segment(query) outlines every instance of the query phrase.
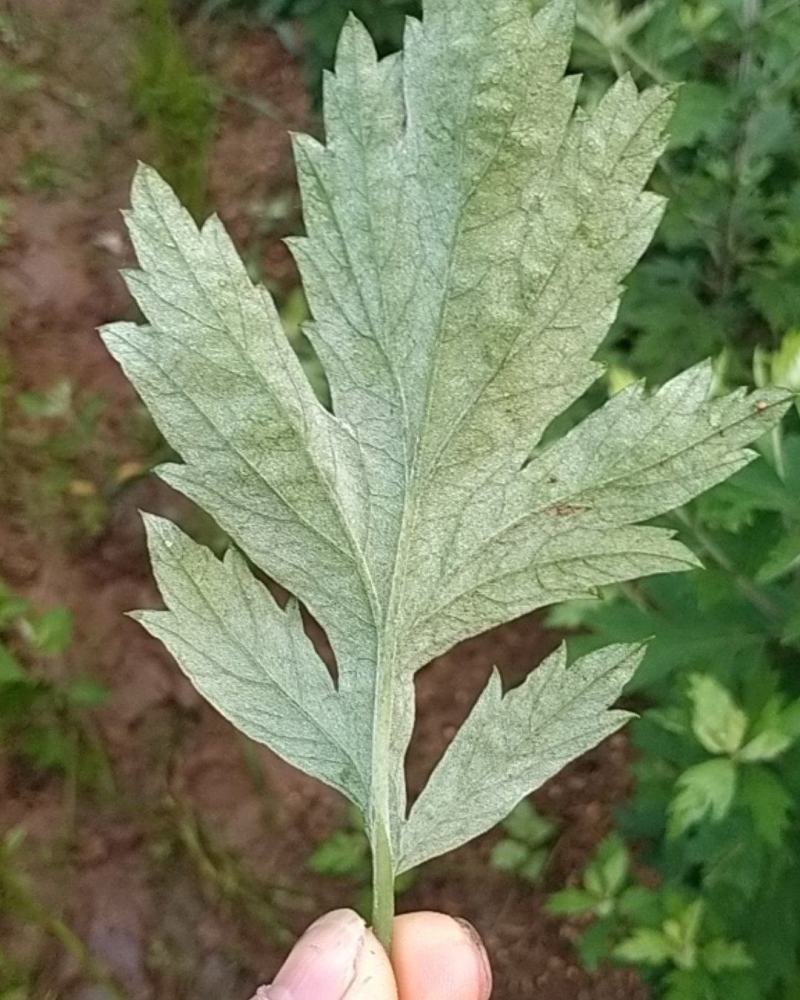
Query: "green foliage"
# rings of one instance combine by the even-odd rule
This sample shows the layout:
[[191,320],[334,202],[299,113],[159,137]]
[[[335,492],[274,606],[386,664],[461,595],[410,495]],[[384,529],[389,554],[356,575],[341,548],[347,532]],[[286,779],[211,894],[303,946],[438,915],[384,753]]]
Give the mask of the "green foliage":
[[[347,881],[355,891],[353,905],[368,920],[374,903],[370,881],[372,872],[369,842],[361,813],[351,806],[347,812],[347,820],[343,827],[333,830],[314,850],[308,858],[306,864],[309,870],[317,874]],[[395,892],[398,896],[409,890],[416,882],[418,870],[412,869],[401,874],[395,882]]]
[[24,758],[37,768],[59,772],[78,781],[95,784],[100,780],[108,781],[108,765],[101,746],[88,721],[87,711],[105,703],[106,691],[102,685],[86,675],[73,676],[66,680],[56,679],[44,669],[48,660],[63,659],[69,648],[72,636],[72,619],[67,609],[58,607],[39,613],[27,602],[0,582],[0,738],[12,753]]
[[505,835],[491,848],[490,863],[495,869],[514,874],[525,882],[537,883],[548,863],[553,842],[557,834],[558,823],[540,815],[527,798],[517,805],[501,825]]
[[[570,641],[575,655],[602,643],[654,636],[633,685],[645,708],[630,730],[638,752],[636,790],[619,817],[619,827],[663,880],[655,899],[702,897],[705,932],[695,935],[689,913],[682,924],[647,924],[646,935],[618,921],[604,936],[593,959],[612,958],[648,967],[647,976],[665,996],[685,998],[735,997],[781,1000],[791,994],[800,978],[800,734],[800,682],[798,678],[800,579],[794,541],[800,532],[800,437],[795,426],[765,442],[761,458],[682,512],[676,523],[703,553],[707,566],[680,577],[653,578],[625,591],[609,592],[604,602],[575,604],[556,613],[562,621],[590,626],[592,633]],[[794,334],[774,352],[779,364],[763,364],[760,375],[788,382],[797,340]],[[697,953],[694,965],[681,964],[680,955]]]
[[29,153],[23,161],[18,170],[16,180],[20,188],[27,192],[48,196],[54,195],[66,185],[69,175],[68,171],[55,152],[42,148]]
[[39,74],[19,64],[4,57],[0,57],[0,94],[3,98],[12,100],[26,94],[36,90],[41,86],[41,78]]
[[154,162],[175,189],[196,218],[205,210],[208,157],[214,130],[216,102],[211,83],[206,76],[195,68],[185,42],[172,13],[170,0],[139,0],[141,18],[138,35],[132,86],[132,97],[135,109],[147,125],[155,145]]
[[705,902],[687,890],[665,887],[650,889],[632,882],[628,850],[618,834],[611,834],[600,844],[596,855],[585,869],[580,886],[563,889],[550,896],[547,905],[548,912],[570,918],[594,918],[578,939],[578,950],[586,967],[593,970],[603,961],[611,958],[620,963],[636,966],[646,979],[661,986],[657,996],[694,998],[722,998],[730,987],[730,973],[749,972],[754,963],[743,942],[721,936],[717,920],[707,913]]
[[[607,357],[662,382],[688,363],[726,349],[730,377],[741,380],[755,344],[770,348],[787,330],[800,326],[800,149],[796,140],[800,124],[800,6],[790,0],[580,0],[572,67],[585,76],[582,99],[591,107],[614,78],[630,71],[640,83],[676,81],[682,83],[669,148],[656,175],[656,188],[670,198],[666,216],[641,266],[634,272],[605,351]],[[332,66],[335,41],[348,9],[366,22],[383,53],[401,46],[404,14],[419,15],[419,4],[406,0],[210,0],[206,10],[234,9],[245,16],[280,25],[297,18],[303,26],[303,50],[314,92],[318,92],[321,68]]]
[[628,853],[622,840],[616,834],[609,834],[601,842],[594,857],[584,870],[581,885],[560,890],[549,897],[547,908],[550,913],[557,915],[567,915],[592,914],[601,918],[608,918],[617,911],[618,907],[625,905],[625,892],[629,869]]
[[788,0],[655,0],[630,4],[612,0],[581,0],[574,67],[585,74],[585,99],[590,106],[612,78],[628,70],[641,82],[674,80],[682,83],[669,146],[654,183],[670,199],[666,215],[650,249],[632,277],[610,339],[610,355],[659,382],[695,359],[726,349],[730,375],[735,381],[745,377],[754,345],[773,346],[785,332],[800,325],[800,112],[800,5]]
[[127,474],[126,466],[117,464],[115,450],[108,447],[101,421],[105,405],[99,395],[77,397],[70,382],[62,378],[45,389],[16,392],[11,391],[10,372],[4,373],[0,366],[0,498],[13,508],[20,510],[47,541],[58,539],[80,544],[98,535],[107,522],[110,499]]
[[[750,463],[749,444],[777,425],[789,399],[774,387],[709,399],[715,375],[707,363],[690,369],[651,394],[632,384],[558,440],[541,444],[551,423],[581,397],[602,371],[593,358],[613,319],[622,281],[645,248],[663,212],[661,199],[643,190],[663,143],[672,104],[670,88],[639,91],[628,78],[612,86],[589,115],[575,109],[576,81],[566,75],[574,13],[570,0],[554,0],[533,16],[527,0],[434,4],[410,30],[403,56],[380,61],[365,29],[352,19],[342,32],[336,73],[326,89],[326,145],[299,135],[294,144],[308,235],[290,241],[314,320],[307,329],[330,386],[333,414],[321,405],[304,376],[270,297],[252,282],[216,217],[198,229],[156,172],[143,167],[136,176],[128,221],[141,268],[125,277],[149,324],[115,323],[103,336],[185,464],[162,467],[161,476],[207,510],[249,558],[295,596],[280,608],[233,547],[221,562],[168,521],[147,516],[152,563],[167,610],[139,612],[138,620],[170,649],[199,690],[246,733],[341,792],[363,811],[374,860],[378,933],[388,937],[394,877],[486,831],[535,787],[625,722],[626,713],[608,709],[642,657],[640,644],[616,645],[591,653],[568,670],[562,648],[507,695],[496,671],[410,811],[406,809],[404,758],[414,723],[414,672],[460,640],[538,607],[612,583],[692,567],[697,559],[666,530],[641,524],[685,502]],[[337,684],[305,635],[297,601],[302,601],[325,630],[337,656]]]
[[[322,72],[333,65],[337,40],[348,14],[352,12],[367,27],[380,53],[384,55],[400,49],[406,17],[410,15],[420,16],[420,0],[198,0],[193,5],[208,13],[233,13],[261,23],[275,25],[293,45],[301,49],[306,68],[306,74],[312,94],[319,97],[321,90]],[[294,21],[302,27],[302,38],[294,39],[288,34],[289,28]]]

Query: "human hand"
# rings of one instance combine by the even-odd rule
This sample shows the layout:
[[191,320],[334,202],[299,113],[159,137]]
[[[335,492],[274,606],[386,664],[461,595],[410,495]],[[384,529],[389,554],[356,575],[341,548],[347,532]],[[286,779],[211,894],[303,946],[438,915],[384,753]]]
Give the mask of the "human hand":
[[271,985],[260,987],[252,1000],[489,1000],[492,980],[488,958],[476,931],[467,923],[436,912],[418,912],[399,916],[394,921],[391,960],[364,921],[352,910],[340,909],[321,917],[300,938]]

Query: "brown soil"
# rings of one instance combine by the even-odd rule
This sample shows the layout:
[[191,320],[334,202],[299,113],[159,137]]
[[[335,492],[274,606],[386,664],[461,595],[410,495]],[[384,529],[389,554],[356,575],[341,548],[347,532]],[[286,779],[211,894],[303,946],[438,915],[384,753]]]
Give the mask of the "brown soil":
[[[150,478],[109,489],[120,469],[151,460],[141,408],[94,331],[98,324],[133,314],[116,270],[131,260],[118,211],[125,203],[134,161],[148,154],[150,144],[132,116],[128,94],[132,5],[125,0],[19,0],[7,9],[17,34],[5,57],[42,77],[34,90],[3,98],[0,137],[0,183],[11,210],[8,245],[0,252],[0,295],[6,319],[0,335],[15,390],[47,387],[66,376],[80,399],[95,392],[107,401],[101,424],[78,471],[108,500],[107,516],[95,538],[76,538],[67,508],[58,498],[34,513],[11,477],[0,485],[0,576],[41,605],[67,604],[76,616],[77,639],[69,657],[47,668],[57,672],[88,671],[108,685],[111,697],[96,716],[113,775],[113,790],[85,792],[74,803],[64,781],[32,771],[10,754],[0,757],[0,830],[21,826],[27,831],[26,861],[37,897],[74,927],[134,1000],[167,1000],[203,996],[246,997],[273,974],[292,938],[321,910],[353,900],[353,885],[308,874],[303,863],[315,845],[343,819],[338,798],[259,748],[244,744],[227,724],[199,699],[169,659],[123,612],[158,602],[145,559],[137,506],[192,521],[186,503]],[[279,289],[294,281],[289,257],[273,234],[259,237],[258,207],[273,198],[294,198],[286,128],[309,124],[300,73],[274,34],[207,25],[191,34],[201,56],[224,86],[253,100],[225,100],[210,163],[211,197],[240,245],[256,245],[265,272]],[[485,935],[496,971],[495,997],[597,1000],[644,995],[631,974],[609,969],[590,976],[577,963],[571,944],[578,929],[542,914],[543,894],[494,871],[486,863],[494,834],[429,866],[402,902],[403,908],[433,908],[464,915]],[[454,731],[495,662],[513,679],[537,662],[553,642],[533,616],[461,645],[420,675],[418,725],[408,771],[413,790]],[[538,807],[564,822],[545,890],[573,878],[609,825],[609,811],[627,790],[626,745],[618,736],[571,767],[536,795]],[[0,908],[0,936],[9,953],[38,968],[34,999],[95,1000],[108,996],[50,934]],[[64,176],[47,192],[25,190],[26,163],[46,149]],[[255,110],[259,101],[279,110],[279,121]]]

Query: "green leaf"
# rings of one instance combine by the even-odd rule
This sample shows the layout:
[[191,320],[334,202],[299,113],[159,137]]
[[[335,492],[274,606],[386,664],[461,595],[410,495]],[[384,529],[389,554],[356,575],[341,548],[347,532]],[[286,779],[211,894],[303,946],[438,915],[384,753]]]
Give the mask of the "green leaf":
[[362,876],[369,871],[368,841],[362,832],[338,830],[332,834],[315,849],[306,862],[309,869],[315,873],[333,876]]
[[611,954],[613,946],[616,928],[613,920],[601,918],[593,921],[580,937],[577,945],[582,964],[587,970],[592,971],[597,968],[599,964]]
[[671,147],[695,146],[701,138],[714,138],[727,125],[730,112],[730,94],[723,86],[699,80],[686,82],[680,89],[675,113],[671,127]]
[[522,867],[529,857],[530,852],[526,845],[515,840],[509,839],[503,839],[494,845],[490,854],[490,862],[493,867],[501,871],[510,872],[516,872]]
[[90,677],[81,677],[70,683],[66,690],[66,696],[71,705],[82,708],[92,708],[104,704],[108,697],[108,689],[100,682]]
[[598,898],[609,898],[615,896],[622,888],[626,881],[629,869],[629,857],[626,845],[618,834],[612,833],[604,838],[591,862],[587,867],[584,876],[584,886]]
[[545,908],[552,915],[565,916],[575,915],[592,912],[598,900],[590,893],[583,889],[575,887],[569,887],[549,895]]
[[614,957],[620,961],[632,964],[641,964],[655,966],[660,966],[670,961],[672,957],[673,947],[662,931],[649,928],[636,928],[631,935],[618,944],[613,951]]
[[778,349],[772,356],[771,372],[774,384],[782,386],[796,392],[800,389],[800,329],[793,329],[784,334]]
[[144,516],[153,567],[161,595],[170,610],[137,612],[133,616],[166,645],[200,692],[246,735],[269,745],[289,762],[329,783],[363,809],[367,806],[367,781],[354,739],[355,734],[344,713],[345,701],[338,697],[332,678],[303,631],[299,608],[294,599],[282,610],[266,588],[254,578],[240,554],[231,548],[221,563],[208,549],[194,542],[169,521],[150,515]]
[[673,838],[681,834],[708,815],[713,820],[719,821],[726,816],[732,803],[736,788],[737,772],[735,764],[729,758],[717,758],[692,766],[680,775],[676,783],[676,792],[669,806],[668,834]]
[[539,814],[530,801],[526,799],[517,805],[503,822],[503,828],[511,837],[531,847],[538,847],[550,841],[557,830],[557,823]]
[[763,584],[771,583],[792,571],[800,564],[800,532],[795,531],[781,537],[770,550],[755,576],[756,582]]
[[523,865],[519,868],[518,873],[522,879],[533,884],[539,880],[550,856],[549,852],[545,849],[539,849],[530,853],[529,857]]
[[10,589],[0,582],[0,628],[6,628],[13,622],[24,615],[29,611],[30,605],[28,601],[16,595]]
[[757,766],[742,769],[738,799],[750,812],[755,829],[764,842],[777,850],[781,847],[790,824],[790,815],[794,805],[793,798],[776,775],[766,768]]
[[730,941],[720,938],[715,938],[705,944],[702,950],[702,961],[706,968],[713,973],[717,974],[721,972],[747,969],[753,966],[753,961],[742,942],[738,941]]
[[6,683],[23,681],[27,679],[27,675],[22,665],[10,651],[2,641],[0,641],[0,685]]
[[552,0],[533,16],[529,0],[429,0],[423,22],[409,21],[403,54],[379,61],[366,31],[353,19],[345,26],[325,96],[325,144],[299,135],[295,148],[307,236],[291,241],[313,319],[307,330],[329,383],[332,413],[317,400],[264,289],[253,285],[218,218],[199,229],[152,169],[137,172],[128,221],[140,268],[126,279],[149,325],[113,324],[103,336],[183,462],[162,467],[161,477],[207,510],[249,560],[303,602],[325,631],[336,656],[336,685],[306,639],[295,603],[282,612],[235,551],[221,564],[165,523],[150,521],[151,557],[168,611],[144,612],[141,622],[170,648],[194,683],[230,720],[298,766],[327,781],[361,807],[383,879],[484,831],[561,766],[624,723],[625,713],[607,711],[639,659],[639,648],[616,647],[567,667],[560,651],[505,697],[494,675],[407,818],[404,759],[414,724],[414,673],[462,639],[553,601],[594,595],[597,586],[694,566],[698,560],[667,530],[640,524],[691,499],[750,461],[747,445],[774,426],[786,406],[786,392],[767,389],[710,400],[711,367],[699,364],[651,394],[631,385],[555,443],[541,444],[545,431],[600,375],[594,356],[616,313],[622,281],[644,251],[662,214],[662,200],[642,190],[664,143],[672,96],[662,87],[639,93],[629,77],[618,81],[590,113],[575,109],[578,80],[566,75],[575,12],[571,0]]
[[786,706],[780,698],[772,698],[767,702],[753,726],[748,740],[737,754],[737,759],[743,762],[756,762],[773,760],[785,752],[800,735],[800,729],[796,721],[800,716],[800,699]]
[[737,759],[744,762],[770,761],[781,755],[793,742],[792,736],[779,728],[772,728],[763,730],[746,743],[737,755]]
[[531,883],[538,881],[549,857],[549,852],[546,848],[532,849],[520,841],[509,839],[503,839],[493,846],[490,856],[490,864],[498,870],[516,874],[522,879]]
[[657,922],[661,911],[659,896],[657,892],[640,885],[631,885],[620,894],[618,905],[619,913],[625,916],[632,922],[638,924],[652,924]]
[[44,392],[19,392],[16,397],[16,402],[22,412],[30,418],[45,419],[54,419],[64,417],[69,414],[72,404],[72,385],[67,379],[62,379]]
[[705,1000],[723,1000],[714,989],[714,984],[707,970],[699,968],[688,969],[673,968],[664,976],[663,993],[663,1000],[697,1000],[701,998]]
[[73,627],[71,614],[67,608],[59,607],[30,618],[25,621],[27,638],[36,649],[45,654],[57,654],[65,651],[71,643]]
[[696,958],[695,947],[704,911],[704,902],[700,899],[695,899],[686,905],[682,906],[676,914],[665,921],[662,928],[666,937],[673,945],[676,950],[675,958],[676,962],[686,968],[693,967]]
[[[528,785],[539,786],[568,762],[616,730],[629,715],[619,711],[603,711],[602,707],[613,703],[641,660],[643,648],[632,646],[612,646],[588,655],[567,668],[565,649],[563,645],[532,672],[523,684],[503,695],[499,674],[495,671],[464,724],[457,733],[410,812],[404,831],[401,871],[455,847],[493,825],[491,818],[505,815],[514,805],[520,789]],[[498,781],[497,760],[504,759],[503,781]]]
[[690,679],[689,694],[693,709],[692,726],[695,735],[700,743],[711,753],[724,754],[735,754],[741,746],[748,724],[747,716],[736,704],[727,689],[712,676],[695,674]]

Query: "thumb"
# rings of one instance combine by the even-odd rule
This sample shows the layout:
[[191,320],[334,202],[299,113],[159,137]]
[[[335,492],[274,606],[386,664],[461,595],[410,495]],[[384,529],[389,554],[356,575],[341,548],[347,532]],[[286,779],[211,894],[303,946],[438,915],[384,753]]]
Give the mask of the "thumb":
[[271,985],[260,987],[252,1000],[397,1000],[395,981],[386,953],[362,919],[352,910],[340,909],[325,915],[312,924],[296,944]]

